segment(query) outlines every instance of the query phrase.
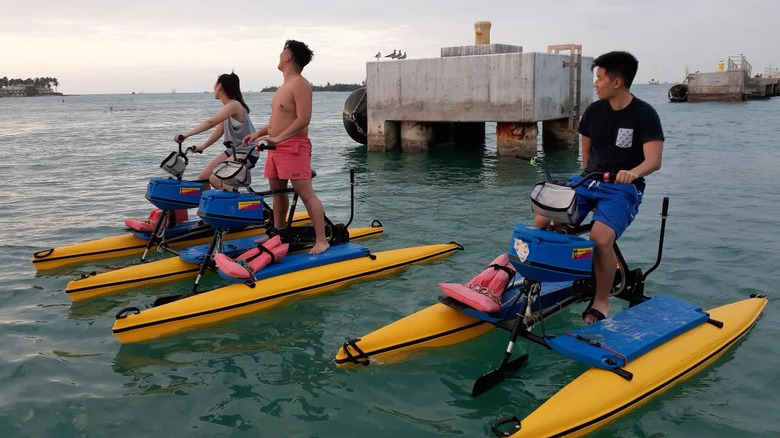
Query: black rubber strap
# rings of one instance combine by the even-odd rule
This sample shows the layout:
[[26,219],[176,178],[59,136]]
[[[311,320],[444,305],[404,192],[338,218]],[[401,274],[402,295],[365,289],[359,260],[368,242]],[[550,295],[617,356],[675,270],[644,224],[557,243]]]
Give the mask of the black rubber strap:
[[270,255],[271,259],[271,263],[272,265],[275,261],[275,257],[274,253],[263,245],[262,244],[257,246],[257,248],[261,251],[256,254],[246,259],[244,259],[247,263],[255,259],[261,255],[262,253],[266,253]]
[[[344,350],[349,362],[366,366],[370,365],[370,360],[367,354],[357,346],[356,342],[358,342],[362,339],[356,338],[345,342],[342,347]],[[349,348],[354,349],[357,353],[357,355],[353,355]]]
[[129,315],[132,314],[138,314],[142,311],[136,307],[125,307],[118,312],[115,317],[117,320],[125,318]]
[[[508,437],[516,432],[521,429],[521,423],[520,419],[515,416],[501,418],[497,421],[491,426],[491,430],[496,437],[501,438]],[[510,425],[513,427],[508,431],[500,429],[505,426]]]
[[514,270],[502,265],[494,264],[492,264],[487,267],[489,268],[493,268],[496,270],[501,270],[512,276],[516,275]]

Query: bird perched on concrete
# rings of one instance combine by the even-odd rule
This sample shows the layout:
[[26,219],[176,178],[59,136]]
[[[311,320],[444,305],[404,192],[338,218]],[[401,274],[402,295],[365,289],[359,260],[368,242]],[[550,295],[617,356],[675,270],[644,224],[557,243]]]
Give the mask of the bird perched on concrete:
[[394,50],[393,53],[390,54],[385,56],[386,57],[393,59],[397,57],[397,51]]
[[377,59],[378,61],[381,57],[381,52],[377,52],[377,54],[373,56]]
[[407,56],[406,52],[403,52],[403,54],[397,57],[397,59],[402,60],[402,59],[406,59],[407,57]]

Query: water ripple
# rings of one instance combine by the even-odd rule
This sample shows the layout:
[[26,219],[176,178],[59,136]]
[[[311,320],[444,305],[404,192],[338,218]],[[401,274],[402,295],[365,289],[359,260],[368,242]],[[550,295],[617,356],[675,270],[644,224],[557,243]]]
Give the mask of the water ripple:
[[[132,259],[96,263],[38,274],[29,262],[34,251],[118,234],[126,217],[146,216],[151,205],[143,198],[148,177],[163,175],[158,163],[175,147],[171,135],[212,114],[219,106],[210,93],[174,95],[71,96],[55,99],[0,99],[0,170],[6,182],[0,224],[3,231],[0,278],[0,380],[5,396],[0,402],[0,436],[97,436],[127,434],[152,437],[160,434],[338,436],[370,433],[379,436],[488,435],[491,422],[502,416],[527,414],[585,368],[554,353],[523,344],[533,359],[522,373],[476,400],[468,395],[474,379],[496,366],[506,345],[506,334],[497,332],[457,346],[412,354],[408,361],[391,365],[339,369],[332,358],[345,338],[355,338],[437,301],[439,282],[469,280],[507,246],[510,227],[532,219],[527,199],[531,187],[543,175],[519,159],[495,156],[495,124],[488,125],[485,145],[466,148],[439,145],[427,154],[369,153],[346,136],[340,117],[346,93],[316,93],[311,131],[314,147],[315,186],[331,218],[344,221],[349,215],[349,169],[356,170],[356,226],[364,226],[379,218],[385,226],[384,237],[365,242],[374,250],[456,240],[467,249],[445,260],[272,309],[220,325],[145,344],[120,346],[111,332],[115,313],[126,305],[149,306],[154,297],[188,289],[188,282],[139,289],[82,303],[71,303],[63,291],[67,282],[81,274]],[[647,291],[674,296],[711,308],[756,293],[772,294],[779,281],[775,174],[780,165],[778,99],[734,104],[669,104],[663,87],[637,87],[637,94],[657,107],[667,135],[663,169],[650,177],[640,215],[620,241],[627,259],[646,269],[655,259],[661,198],[672,198],[662,265],[648,278]],[[777,373],[765,372],[780,332],[780,304],[773,300],[752,332],[713,366],[603,430],[594,436],[770,436],[780,428],[769,406],[777,403]],[[554,152],[547,155],[555,177],[562,178],[579,168],[576,154]],[[246,93],[255,123],[267,121],[270,93]],[[547,329],[560,332],[580,323],[579,308],[564,311],[549,320]],[[188,176],[220,151],[217,146],[192,159]],[[29,148],[30,137],[43,138],[51,148]],[[216,287],[221,281],[207,276],[204,287]]]

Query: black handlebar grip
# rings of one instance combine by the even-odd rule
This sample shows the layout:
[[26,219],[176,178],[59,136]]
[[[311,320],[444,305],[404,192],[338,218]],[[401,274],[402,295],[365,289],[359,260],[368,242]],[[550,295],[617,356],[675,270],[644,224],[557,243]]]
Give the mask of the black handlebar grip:
[[662,208],[662,216],[667,216],[668,212],[669,203],[669,199],[668,197],[664,197],[663,199]]
[[176,139],[178,141],[176,142],[181,144],[185,139],[183,135],[179,134]]
[[276,150],[276,146],[274,145],[270,145],[264,140],[260,142],[255,147],[256,152],[257,151],[270,150]]

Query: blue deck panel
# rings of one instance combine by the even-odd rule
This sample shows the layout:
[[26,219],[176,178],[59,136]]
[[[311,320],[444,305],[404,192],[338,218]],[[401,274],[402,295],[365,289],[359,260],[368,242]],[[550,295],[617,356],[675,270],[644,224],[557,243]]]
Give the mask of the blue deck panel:
[[[306,253],[301,253],[285,256],[282,260],[277,263],[271,264],[255,273],[256,280],[268,278],[300,270],[334,263],[353,259],[370,255],[370,250],[366,247],[362,245],[351,243],[346,243],[332,246],[324,252],[319,254],[313,255]],[[219,275],[228,280],[235,282],[244,282],[248,279],[231,277],[219,269]]]
[[[255,241],[260,236],[251,236],[242,238],[226,240],[222,242],[222,248],[221,252],[231,257],[235,257],[253,248],[258,247]],[[179,256],[183,261],[194,264],[201,265],[210,244],[204,244],[191,247],[180,251]]]
[[[192,220],[188,221],[182,222],[172,226],[168,226],[165,231],[165,236],[170,238],[182,235],[190,231],[194,228],[198,228],[198,220]],[[143,240],[147,240],[151,237],[152,233],[150,232],[144,232],[133,230],[132,232],[135,237]]]
[[[667,341],[707,321],[709,316],[699,307],[670,297],[656,296],[605,319],[563,335],[559,335],[547,340],[548,345],[559,353],[592,366],[607,369],[621,367]],[[575,335],[587,340],[577,339]]]

